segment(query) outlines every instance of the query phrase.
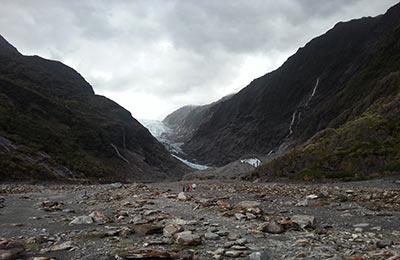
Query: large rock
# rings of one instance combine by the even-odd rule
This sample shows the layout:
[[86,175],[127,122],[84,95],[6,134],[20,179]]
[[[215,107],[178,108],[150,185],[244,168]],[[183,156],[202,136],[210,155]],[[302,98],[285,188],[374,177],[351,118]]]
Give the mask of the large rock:
[[159,234],[163,233],[163,226],[155,224],[142,224],[138,225],[134,225],[133,229],[136,233],[144,235]]
[[176,235],[176,238],[175,242],[180,245],[190,246],[194,246],[199,245],[202,243],[201,238],[199,235],[194,234],[190,231],[183,231],[185,232],[181,232]]
[[297,224],[302,228],[311,227],[313,227],[315,222],[315,217],[310,215],[294,215],[291,217],[291,221]]
[[21,254],[25,249],[24,244],[21,243],[13,240],[1,239],[0,240],[0,259],[3,260],[13,260],[18,258],[19,254]]

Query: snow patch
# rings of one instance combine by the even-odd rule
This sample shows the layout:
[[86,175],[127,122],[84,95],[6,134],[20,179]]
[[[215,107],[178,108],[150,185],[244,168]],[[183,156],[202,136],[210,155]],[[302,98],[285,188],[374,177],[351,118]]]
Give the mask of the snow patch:
[[253,158],[249,159],[243,159],[239,162],[244,163],[251,165],[256,168],[261,165],[261,160],[260,160],[256,158]]

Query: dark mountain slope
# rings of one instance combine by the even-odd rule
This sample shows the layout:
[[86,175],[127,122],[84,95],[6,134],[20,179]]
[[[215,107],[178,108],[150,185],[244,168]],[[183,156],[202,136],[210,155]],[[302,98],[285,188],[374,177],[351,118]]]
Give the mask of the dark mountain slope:
[[183,143],[191,139],[193,134],[199,127],[210,119],[212,115],[211,108],[223,101],[227,100],[234,95],[228,95],[215,102],[206,105],[198,106],[186,106],[182,107],[168,115],[163,121],[165,125],[174,130],[172,135],[167,137],[171,140],[178,143]]
[[139,180],[176,179],[182,176],[187,169],[175,159],[171,157],[161,144],[157,142],[145,128],[132,117],[130,113],[111,100],[94,94],[92,87],[75,71],[59,62],[47,60],[36,56],[30,57],[22,55],[2,37],[0,37],[0,173],[0,181],[19,180],[41,180],[75,178],[95,180]]
[[[216,165],[222,165],[249,153],[266,154],[273,150],[285,150],[285,147],[293,147],[301,144],[318,132],[328,127],[337,128],[346,122],[357,118],[382,97],[393,95],[392,90],[381,90],[378,84],[369,84],[399,70],[396,60],[400,52],[396,38],[400,21],[400,5],[395,5],[386,14],[373,18],[364,18],[338,24],[325,34],[312,40],[286,61],[279,69],[253,81],[248,86],[228,100],[213,107],[211,111],[212,117],[194,133],[192,139],[183,146],[185,151],[201,162],[210,162]],[[372,70],[371,64],[376,64],[376,70]]]

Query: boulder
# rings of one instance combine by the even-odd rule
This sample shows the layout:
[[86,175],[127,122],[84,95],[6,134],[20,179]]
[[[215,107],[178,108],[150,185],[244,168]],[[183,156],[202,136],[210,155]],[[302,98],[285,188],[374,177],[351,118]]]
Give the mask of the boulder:
[[21,243],[13,240],[1,239],[0,240],[0,259],[3,260],[13,260],[18,258],[19,254],[20,254],[25,251],[25,249],[24,244]]
[[310,227],[314,226],[315,222],[315,217],[310,215],[294,215],[291,217],[291,221],[297,224],[302,228]]

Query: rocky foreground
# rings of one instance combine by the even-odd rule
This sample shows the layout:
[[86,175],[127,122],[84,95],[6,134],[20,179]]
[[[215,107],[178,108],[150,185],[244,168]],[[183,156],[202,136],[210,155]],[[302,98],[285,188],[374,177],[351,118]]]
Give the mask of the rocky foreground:
[[204,182],[198,184],[196,191],[189,193],[182,193],[182,183],[83,185],[0,185],[0,259],[94,259],[239,259],[346,259],[351,260],[374,259],[400,259],[400,182],[392,180],[373,181],[341,184],[273,184]]

